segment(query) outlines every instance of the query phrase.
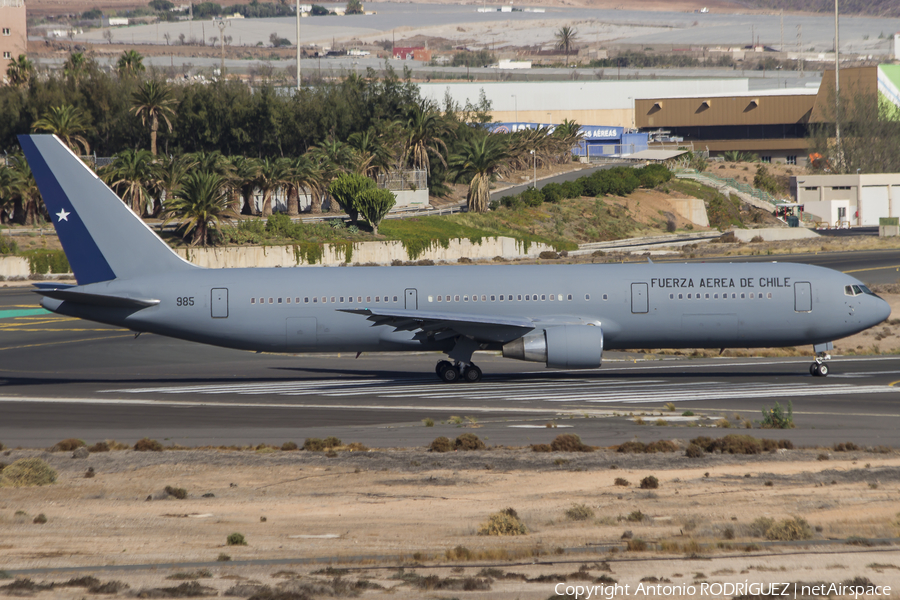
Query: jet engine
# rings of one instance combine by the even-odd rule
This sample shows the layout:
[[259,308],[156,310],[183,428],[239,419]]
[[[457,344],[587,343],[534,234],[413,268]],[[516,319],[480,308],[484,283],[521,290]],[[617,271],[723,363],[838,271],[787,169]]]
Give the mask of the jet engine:
[[603,335],[601,327],[593,325],[561,325],[534,332],[506,344],[501,348],[504,357],[527,361],[544,362],[547,367],[569,369],[587,369],[600,367],[603,348]]

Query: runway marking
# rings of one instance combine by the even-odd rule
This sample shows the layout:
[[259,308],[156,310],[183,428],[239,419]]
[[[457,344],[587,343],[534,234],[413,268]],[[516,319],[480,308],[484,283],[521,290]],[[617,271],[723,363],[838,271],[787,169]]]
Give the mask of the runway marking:
[[39,309],[4,310],[0,311],[0,319],[14,318],[37,315],[47,315],[54,314],[40,307]]
[[353,381],[334,380],[279,382],[260,382],[248,384],[226,384],[156,387],[104,390],[99,393],[177,395],[215,395],[232,394],[242,396],[314,396],[334,398],[372,396],[383,399],[402,399],[412,397],[430,401],[511,402],[541,402],[614,403],[635,404],[738,399],[819,397],[900,392],[900,388],[886,385],[857,385],[842,383],[812,385],[808,382],[780,384],[774,383],[749,383],[736,386],[726,382],[713,381],[682,383],[654,381],[573,379],[565,382],[555,381],[540,382],[530,381],[486,382],[476,385],[449,385],[437,383],[425,383],[420,379],[405,379],[393,380],[370,379]]
[[881,270],[894,269],[900,269],[900,265],[892,265],[890,266],[876,267],[856,269],[844,271],[841,272],[845,273],[855,273],[860,272]]
[[[91,338],[87,338],[75,340],[67,340],[41,343],[6,347],[0,348],[0,351],[21,349],[26,348],[39,347],[51,345],[58,345],[72,343],[97,341],[125,337],[133,337],[132,334],[123,335],[101,336]],[[102,331],[100,330],[91,330],[94,331]]]

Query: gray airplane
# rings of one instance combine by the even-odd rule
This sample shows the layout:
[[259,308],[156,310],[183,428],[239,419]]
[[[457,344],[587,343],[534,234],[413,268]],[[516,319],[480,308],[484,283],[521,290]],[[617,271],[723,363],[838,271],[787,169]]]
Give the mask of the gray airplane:
[[320,352],[441,351],[451,359],[438,361],[435,371],[444,382],[479,382],[482,372],[472,361],[474,351],[501,350],[504,357],[542,363],[561,370],[599,368],[603,351],[632,348],[731,348],[812,345],[816,356],[809,373],[824,377],[833,340],[860,332],[887,319],[890,306],[853,277],[825,268],[800,264],[659,264],[357,268],[280,268],[203,269],[180,258],[54,135],[24,135],[19,138],[78,284],[37,284],[43,307],[55,313],[191,341],[244,350],[293,353]]

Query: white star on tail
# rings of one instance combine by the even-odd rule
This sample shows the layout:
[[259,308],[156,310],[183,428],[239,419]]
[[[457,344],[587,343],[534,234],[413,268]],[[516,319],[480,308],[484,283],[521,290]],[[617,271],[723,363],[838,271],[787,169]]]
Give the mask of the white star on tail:
[[71,213],[65,211],[65,209],[63,209],[58,213],[56,213],[56,217],[57,216],[59,221],[67,221],[67,218]]

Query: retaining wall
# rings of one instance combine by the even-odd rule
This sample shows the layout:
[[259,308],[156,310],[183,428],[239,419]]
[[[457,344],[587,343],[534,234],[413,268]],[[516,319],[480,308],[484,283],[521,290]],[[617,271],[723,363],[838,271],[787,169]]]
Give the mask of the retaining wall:
[[8,279],[22,277],[27,279],[30,275],[30,264],[27,258],[13,256],[0,257],[0,277]]

